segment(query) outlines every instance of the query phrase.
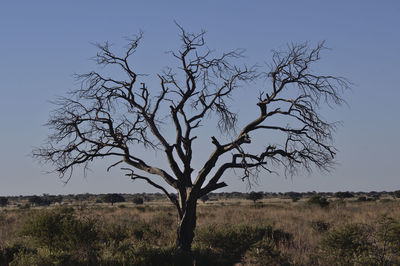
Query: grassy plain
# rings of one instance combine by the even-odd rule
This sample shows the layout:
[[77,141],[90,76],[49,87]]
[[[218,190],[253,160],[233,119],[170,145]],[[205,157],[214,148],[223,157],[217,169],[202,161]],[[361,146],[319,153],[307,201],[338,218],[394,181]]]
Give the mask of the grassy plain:
[[[361,202],[354,199],[343,200],[331,198],[329,206],[323,208],[317,205],[307,203],[307,197],[293,203],[290,199],[269,198],[260,200],[255,205],[251,200],[237,199],[227,199],[215,201],[199,202],[196,235],[193,245],[197,258],[197,265],[215,263],[214,265],[338,265],[380,265],[384,263],[391,265],[400,262],[400,200],[392,198],[383,198],[373,201]],[[97,264],[106,265],[143,265],[160,263],[153,258],[158,256],[167,265],[175,261],[177,265],[185,264],[173,250],[177,219],[175,208],[166,201],[152,201],[139,205],[129,202],[117,203],[113,205],[88,201],[61,203],[62,207],[68,207],[77,221],[91,222],[88,228],[96,233],[91,241],[97,245],[83,248],[87,255],[89,247],[95,249],[94,258],[86,258],[79,262],[83,265]],[[63,247],[54,250],[45,245],[26,225],[38,224],[35,219],[39,214],[56,212],[61,208],[59,204],[46,207],[27,207],[22,204],[11,204],[7,207],[0,208],[0,248],[3,262],[13,265],[58,263],[69,265],[72,250],[66,259]],[[138,252],[145,252],[150,258],[138,258]],[[268,235],[261,228],[272,228],[273,235]],[[347,229],[347,225],[357,225],[356,229]],[[15,246],[20,247],[15,251],[10,251]],[[265,235],[257,239],[259,232]],[[81,255],[75,262],[85,257]],[[243,243],[243,248],[236,249]],[[356,249],[353,253],[348,249]],[[362,227],[361,233],[356,232]],[[234,251],[239,254],[229,254]],[[132,250],[132,246],[139,249]],[[202,260],[201,256],[208,258]]]

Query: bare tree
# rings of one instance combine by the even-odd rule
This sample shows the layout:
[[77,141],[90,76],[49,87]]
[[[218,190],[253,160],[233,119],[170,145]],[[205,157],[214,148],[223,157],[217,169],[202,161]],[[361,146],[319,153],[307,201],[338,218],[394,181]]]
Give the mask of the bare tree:
[[[47,125],[52,130],[46,145],[33,151],[34,156],[43,162],[52,164],[61,177],[68,181],[77,165],[87,165],[95,159],[109,157],[117,160],[110,168],[123,163],[123,169],[132,180],[140,179],[163,192],[176,207],[179,215],[177,234],[177,246],[186,251],[190,250],[196,224],[196,212],[197,200],[212,191],[228,185],[220,179],[231,169],[243,171],[243,180],[262,170],[271,173],[283,168],[287,174],[292,175],[299,169],[311,170],[313,165],[322,170],[331,170],[336,149],[332,145],[332,133],[337,125],[324,120],[320,115],[320,104],[333,106],[342,104],[341,92],[350,85],[345,79],[328,75],[314,75],[310,68],[312,64],[320,59],[320,52],[324,49],[323,42],[312,49],[306,44],[290,44],[285,51],[273,51],[272,62],[267,73],[259,72],[257,68],[238,65],[234,63],[243,56],[243,51],[235,50],[216,56],[206,47],[205,32],[189,33],[179,26],[182,48],[170,53],[180,66],[175,68],[171,67],[158,75],[159,89],[149,89],[144,82],[145,77],[137,73],[131,60],[142,38],[142,32],[132,39],[123,54],[119,55],[113,52],[108,43],[97,45],[99,51],[96,57],[97,64],[105,67],[117,67],[126,78],[108,77],[96,71],[77,76],[82,86],[54,103],[58,106],[51,115]],[[253,119],[240,129],[237,125],[238,117],[229,104],[234,91],[258,79],[270,80],[269,85],[261,91],[255,103],[258,107]],[[215,122],[218,129],[230,136],[223,139],[210,135],[214,148],[200,169],[194,169],[192,148],[202,124]],[[144,147],[162,150],[170,169],[163,169],[156,165],[152,165],[141,156]],[[263,132],[264,136],[272,132],[278,132],[282,139],[281,143],[268,144],[269,138],[259,140],[265,147],[257,154],[251,147],[253,132]],[[175,137],[170,140],[160,126],[167,109]],[[178,197],[169,192],[168,188],[157,181],[158,176],[177,192]],[[218,119],[205,120],[211,116]]]

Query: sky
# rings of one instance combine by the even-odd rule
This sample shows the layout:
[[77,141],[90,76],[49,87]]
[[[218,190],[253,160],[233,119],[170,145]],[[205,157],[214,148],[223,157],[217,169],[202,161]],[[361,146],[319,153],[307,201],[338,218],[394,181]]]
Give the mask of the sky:
[[[400,120],[399,116],[400,82],[399,68],[400,56],[400,1],[394,1],[233,1],[229,0],[209,1],[22,1],[0,1],[0,195],[14,195],[92,193],[125,193],[158,192],[147,185],[138,181],[132,182],[118,169],[106,173],[107,163],[97,161],[85,177],[78,169],[66,186],[55,173],[47,174],[51,167],[37,163],[30,155],[33,148],[43,144],[50,130],[44,126],[53,107],[50,101],[78,86],[72,74],[89,72],[96,67],[91,59],[96,53],[95,42],[110,41],[117,49],[125,44],[124,38],[131,36],[141,30],[145,34],[135,62],[142,73],[156,73],[169,64],[170,57],[164,52],[179,48],[177,22],[190,31],[206,30],[208,45],[217,51],[223,51],[239,48],[245,49],[249,64],[266,64],[271,57],[271,50],[284,47],[288,43],[308,42],[314,45],[323,39],[331,50],[324,52],[319,67],[331,74],[348,78],[353,84],[352,89],[343,95],[349,105],[325,113],[330,119],[343,121],[343,125],[335,134],[335,144],[339,151],[335,170],[328,174],[318,172],[290,177],[266,174],[259,177],[258,184],[248,187],[238,176],[230,175],[223,180],[230,186],[218,191],[265,191],[274,192],[297,191],[391,191],[400,189]],[[198,144],[205,149],[198,152],[207,156],[208,140]],[[252,99],[244,98],[245,103],[253,103]],[[246,109],[237,109],[246,116]],[[161,157],[160,152],[152,159]]]

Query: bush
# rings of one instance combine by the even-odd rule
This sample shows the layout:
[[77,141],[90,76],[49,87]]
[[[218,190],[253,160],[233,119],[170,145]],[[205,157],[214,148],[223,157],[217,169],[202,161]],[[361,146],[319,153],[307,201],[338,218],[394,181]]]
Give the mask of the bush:
[[386,216],[382,216],[377,222],[377,232],[376,237],[380,244],[381,252],[385,252],[379,257],[386,259],[382,262],[384,262],[388,260],[395,255],[400,256],[400,223],[394,219],[390,217]]
[[336,228],[328,232],[321,242],[321,250],[323,254],[325,261],[336,265],[351,265],[359,263],[366,258],[368,258],[368,255],[372,249],[372,246],[367,233],[366,226],[358,224],[349,224]]
[[318,205],[323,208],[326,207],[328,207],[330,203],[329,202],[327,199],[318,195],[314,195],[309,198],[308,203],[314,205]]
[[131,265],[145,266],[150,265],[162,265],[166,266],[173,265],[180,265],[184,266],[189,265],[193,265],[193,258],[189,254],[185,254],[173,246],[165,248],[154,247],[147,245],[141,245],[136,247],[134,251],[134,255],[133,260]]
[[287,261],[286,261],[277,248],[275,244],[271,239],[267,238],[263,238],[263,239],[257,242],[251,246],[249,250],[245,252],[244,259],[244,263],[247,265],[288,265]]
[[347,224],[329,231],[325,236],[321,242],[320,251],[320,264],[327,265],[400,265],[400,223],[391,217],[383,216],[375,221],[376,226],[368,226],[364,224]]
[[125,202],[125,198],[121,195],[120,194],[112,193],[113,194],[108,194],[104,195],[102,199],[104,202],[111,203],[112,206],[114,203],[121,202]]
[[137,205],[141,205],[145,202],[144,201],[143,197],[136,197],[133,199],[133,203],[135,203]]
[[285,196],[291,199],[293,201],[291,202],[296,202],[300,200],[302,196],[302,194],[298,192],[294,192],[293,191],[285,193]]
[[34,195],[36,196],[31,196],[28,201],[33,205],[42,206],[49,206],[51,203],[51,201],[44,196],[42,197],[38,196]]
[[207,248],[217,252],[220,256],[221,264],[231,262],[232,264],[240,261],[245,252],[258,242],[263,241],[271,240],[275,248],[278,243],[288,243],[291,239],[291,235],[280,230],[273,230],[271,226],[260,226],[238,225],[220,225],[218,226],[212,225],[210,226],[202,227],[197,229],[195,235],[195,246],[202,248]]
[[351,192],[345,191],[347,192],[337,192],[333,195],[336,197],[342,199],[349,198],[353,198],[354,196]]
[[156,241],[160,236],[160,232],[157,230],[151,227],[149,224],[142,221],[137,221],[132,224],[129,229],[130,229],[132,235],[136,240],[149,242],[151,241],[156,242]]
[[3,207],[7,205],[8,203],[8,198],[6,197],[0,197],[0,206]]
[[362,202],[364,202],[368,201],[367,197],[363,196],[361,196],[357,198],[357,201]]
[[[35,254],[37,250],[35,250],[28,248],[23,244],[18,242],[15,242],[2,248],[0,248],[0,265],[11,265],[12,261],[17,257],[24,254]],[[30,264],[26,264],[24,265],[29,265]],[[18,265],[19,264],[16,264],[14,265]],[[23,265],[24,264],[21,264],[19,265]]]
[[59,261],[59,259],[66,257],[71,257],[75,261],[92,262],[96,260],[98,243],[99,238],[98,231],[94,220],[88,219],[77,219],[73,214],[73,208],[62,208],[49,211],[42,211],[35,215],[24,223],[20,232],[20,235],[32,240],[33,246],[42,249],[47,249],[54,260]]
[[246,197],[248,199],[253,201],[254,203],[255,204],[257,200],[259,200],[263,198],[263,193],[261,192],[255,192],[253,191],[249,193]]
[[31,265],[82,265],[86,265],[77,260],[69,254],[63,252],[53,253],[49,253],[48,250],[40,249],[33,253],[28,253],[22,252],[15,254],[14,258],[10,264],[10,266]]

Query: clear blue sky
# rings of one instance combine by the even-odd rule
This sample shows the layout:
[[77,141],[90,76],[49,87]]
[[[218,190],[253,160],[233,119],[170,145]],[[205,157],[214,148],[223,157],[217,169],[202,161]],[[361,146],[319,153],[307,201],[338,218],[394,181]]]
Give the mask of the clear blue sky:
[[[177,21],[190,31],[207,30],[209,46],[219,51],[240,48],[246,48],[249,62],[262,64],[269,61],[271,49],[282,47],[287,43],[309,41],[313,44],[324,39],[332,50],[324,53],[321,67],[332,74],[346,77],[354,83],[353,90],[344,95],[350,105],[328,114],[332,119],[344,121],[344,126],[338,130],[335,142],[339,150],[337,159],[339,164],[331,174],[325,175],[316,172],[310,176],[296,176],[292,179],[281,176],[265,175],[252,190],[276,191],[400,190],[400,120],[399,116],[400,84],[399,64],[400,60],[400,1],[233,1],[229,0],[207,1],[16,1],[0,1],[0,195],[11,195],[121,192],[134,193],[153,190],[143,183],[132,183],[118,171],[105,172],[106,164],[97,163],[85,179],[79,170],[65,187],[54,174],[42,174],[50,168],[37,164],[29,155],[33,146],[39,146],[45,139],[49,129],[43,126],[52,107],[48,101],[76,86],[72,74],[91,71],[96,66],[89,60],[97,51],[90,43],[109,40],[117,46],[124,44],[123,38],[143,29],[145,36],[136,62],[143,73],[155,73],[168,64],[168,58],[163,52],[177,48],[178,32],[173,20]],[[224,191],[246,191],[246,185],[233,176],[225,180],[229,185]]]

